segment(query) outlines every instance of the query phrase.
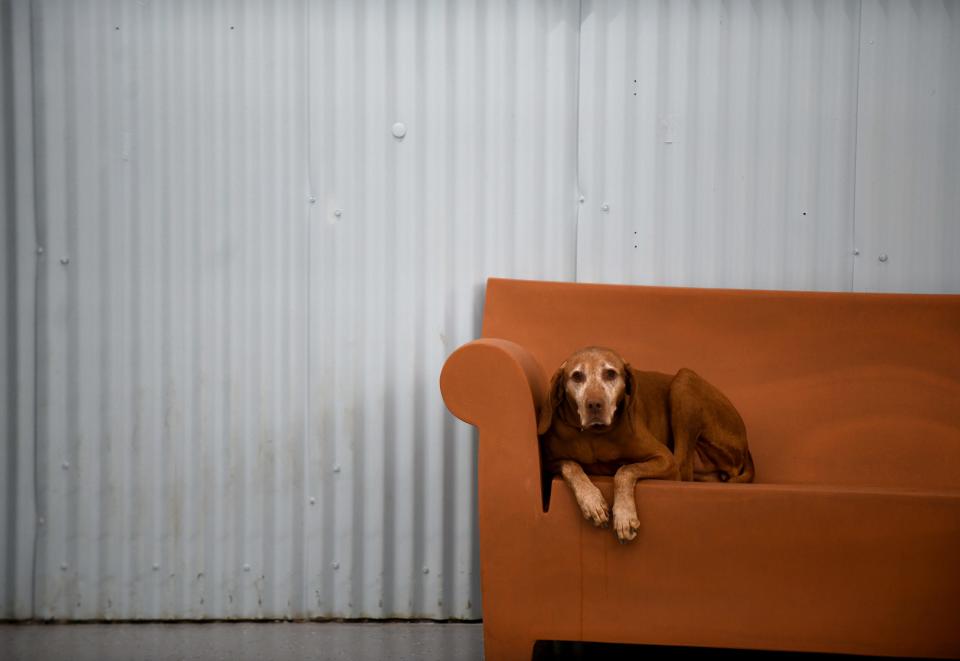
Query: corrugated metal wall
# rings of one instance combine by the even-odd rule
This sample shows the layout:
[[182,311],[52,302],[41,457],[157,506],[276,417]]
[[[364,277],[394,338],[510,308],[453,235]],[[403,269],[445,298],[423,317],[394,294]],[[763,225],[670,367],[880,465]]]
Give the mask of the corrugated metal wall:
[[622,2],[258,1],[254,2],[2,0],[0,4],[0,208],[4,212],[0,340],[2,391],[0,617],[99,618],[365,617],[479,617],[473,434],[443,411],[436,382],[445,355],[477,334],[486,276],[776,288],[960,291],[958,219],[958,22],[956,2]]
[[0,309],[3,315],[0,326],[0,489],[0,618],[30,618],[34,612],[33,589],[33,556],[37,518],[35,507],[35,436],[34,431],[36,250],[34,205],[33,124],[31,81],[30,8],[26,2],[0,2],[0,219]]
[[305,30],[302,6],[286,3],[267,13],[253,4],[44,2],[34,3],[34,70],[37,104],[38,236],[45,253],[39,263],[38,318],[38,509],[42,518],[36,552],[36,615],[57,618],[231,617],[308,612],[306,575],[305,454],[313,439],[305,438],[307,278]]
[[960,4],[954,1],[886,2],[850,0],[695,1],[647,2],[585,0],[581,52],[580,180],[584,198],[578,237],[578,279],[593,281],[777,289],[920,291],[960,291],[960,204],[957,172],[960,168]]
[[855,268],[855,289],[869,291],[960,292],[960,94],[960,3],[955,0],[931,0],[907,3],[875,0],[864,0],[861,34],[856,193],[856,246],[860,249]]
[[[318,3],[309,5],[310,43],[311,188],[318,202],[310,207],[310,398],[322,404],[310,409],[309,437],[319,441],[309,457],[317,505],[308,512],[314,524],[306,546],[317,550],[304,574],[321,580],[324,613],[479,616],[475,530],[475,449],[469,429],[454,422],[441,403],[437,382],[444,358],[460,344],[478,336],[484,277],[495,272],[538,278],[572,279],[576,209],[576,91],[577,3],[394,3],[375,3]],[[391,134],[394,123],[406,125],[403,139]]]
[[584,280],[773,289],[849,289],[852,255],[854,155],[856,136],[858,2],[777,0],[768,2],[588,2],[583,27],[581,71],[582,128],[581,133],[581,178],[586,199],[579,229],[578,276]]
[[[39,219],[38,458],[39,488],[35,615],[47,618],[359,617],[478,617],[480,613],[476,554],[473,435],[446,415],[435,381],[446,354],[478,333],[484,277],[489,274],[571,279],[574,253],[577,11],[576,3],[306,2],[44,2],[32,5]],[[28,572],[31,559],[20,556],[15,572]],[[397,121],[406,125],[404,138],[391,133]]]

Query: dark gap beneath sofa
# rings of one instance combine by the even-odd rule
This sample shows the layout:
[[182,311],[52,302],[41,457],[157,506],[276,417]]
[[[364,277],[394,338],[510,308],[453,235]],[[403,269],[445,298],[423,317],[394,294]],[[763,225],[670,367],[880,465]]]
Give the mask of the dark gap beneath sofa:
[[538,640],[534,645],[532,661],[584,660],[597,661],[615,661],[661,659],[690,659],[694,661],[717,661],[723,659],[780,659],[784,661],[803,658],[823,659],[825,661],[860,661],[881,660],[890,661],[891,657],[883,657],[840,654],[800,652],[777,652],[773,651],[673,646],[639,645],[566,641]]

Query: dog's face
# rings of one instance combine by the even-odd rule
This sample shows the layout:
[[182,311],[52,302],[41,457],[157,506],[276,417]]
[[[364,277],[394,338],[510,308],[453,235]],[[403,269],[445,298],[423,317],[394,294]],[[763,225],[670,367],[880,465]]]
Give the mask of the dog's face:
[[553,415],[560,415],[567,423],[595,433],[603,433],[613,426],[617,412],[629,392],[631,379],[629,367],[614,350],[596,347],[587,347],[576,352],[563,363],[551,382],[550,397],[541,416],[540,433],[545,433],[549,426]]

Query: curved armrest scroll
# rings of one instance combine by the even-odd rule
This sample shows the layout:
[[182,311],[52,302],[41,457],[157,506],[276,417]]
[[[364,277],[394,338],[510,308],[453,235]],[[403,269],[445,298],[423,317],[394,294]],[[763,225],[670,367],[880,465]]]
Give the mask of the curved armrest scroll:
[[446,407],[458,418],[483,430],[500,422],[529,416],[535,421],[537,411],[544,400],[547,386],[543,369],[529,351],[512,341],[487,338],[465,344],[448,357],[440,376],[440,387]]
[[503,526],[515,526],[517,521],[528,521],[542,511],[539,447],[537,437],[537,413],[545,398],[547,386],[543,369],[532,355],[519,344],[499,339],[481,339],[462,346],[447,359],[440,376],[440,386],[446,406],[458,418],[479,428],[479,518],[482,537]]

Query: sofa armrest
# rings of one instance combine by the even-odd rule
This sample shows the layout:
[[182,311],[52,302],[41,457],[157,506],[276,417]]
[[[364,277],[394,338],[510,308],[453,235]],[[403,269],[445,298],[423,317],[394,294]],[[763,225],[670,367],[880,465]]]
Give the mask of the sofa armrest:
[[512,341],[488,338],[473,341],[462,346],[449,356],[440,374],[440,386],[445,404],[456,417],[481,429],[502,419],[504,415],[535,413],[545,399],[546,381],[543,369],[529,351]]
[[538,408],[545,400],[547,384],[543,369],[531,353],[518,344],[506,340],[486,338],[465,344],[448,357],[440,376],[440,386],[445,404],[455,416],[479,429],[480,441],[478,466],[481,506],[484,510],[484,501],[498,510],[500,498],[493,496],[493,492],[506,490],[511,492],[515,502],[526,499],[518,498],[517,489],[530,490],[529,502],[538,510],[541,506],[540,463],[536,424]]
[[[479,428],[478,467],[478,512],[481,576],[485,629],[485,653],[488,658],[510,658],[510,650],[521,650],[519,658],[527,658],[540,632],[579,630],[582,617],[576,590],[580,588],[581,558],[576,546],[551,543],[557,532],[557,521],[564,520],[570,529],[579,530],[583,520],[572,496],[564,495],[551,504],[551,514],[544,512],[537,426],[537,410],[546,401],[547,381],[542,367],[529,351],[515,343],[499,339],[481,339],[458,348],[447,360],[440,375],[440,385],[445,404],[455,416]],[[556,593],[560,584],[560,593],[571,596],[544,609],[542,595]],[[530,628],[526,615],[535,614],[537,627]]]

